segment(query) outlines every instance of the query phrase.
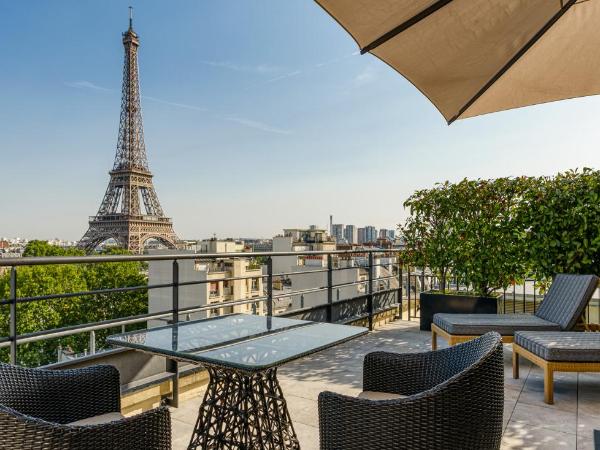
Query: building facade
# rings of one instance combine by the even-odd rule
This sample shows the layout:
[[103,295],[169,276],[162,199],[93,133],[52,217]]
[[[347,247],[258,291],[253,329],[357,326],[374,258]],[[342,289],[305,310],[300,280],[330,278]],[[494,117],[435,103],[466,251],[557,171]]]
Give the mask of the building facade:
[[344,237],[347,244],[356,244],[357,242],[357,229],[355,225],[346,225],[345,229],[344,230]]
[[[182,254],[194,254],[198,258],[179,260],[179,282],[185,282],[202,281],[203,283],[179,286],[179,308],[184,308],[206,306],[213,306],[210,310],[181,315],[179,320],[191,320],[233,313],[247,313],[262,314],[264,309],[263,302],[250,303],[239,305],[219,306],[225,302],[240,300],[248,300],[264,296],[263,275],[262,267],[250,258],[226,258],[216,261],[202,260],[202,253],[196,253],[192,251],[177,251]],[[148,283],[152,285],[172,282],[173,261],[150,261],[148,269]],[[172,288],[160,288],[148,290],[149,300],[149,313],[164,311],[171,308],[172,296]],[[222,245],[224,241],[208,244],[207,250],[224,250],[228,252],[227,244]],[[151,254],[167,253],[172,254],[173,250],[151,250]],[[150,325],[164,324],[163,322],[153,321]],[[204,253],[223,253],[224,251],[208,251]],[[222,280],[229,278],[244,278],[233,280]]]
[[343,224],[332,224],[331,229],[332,227],[332,231],[331,235],[335,240],[338,243],[345,243],[344,226]]
[[245,248],[244,242],[231,239],[220,240],[215,238],[200,240],[197,244],[197,252],[202,253],[230,253],[243,252]]
[[[336,243],[331,236],[329,236],[325,230],[313,225],[306,228],[283,229],[283,235],[275,236],[272,242],[272,247],[274,252],[294,252],[323,251],[336,250]],[[291,267],[298,265],[298,256],[291,255],[289,256],[278,256],[273,258],[273,273],[276,274],[289,272]]]
[[379,239],[387,239],[391,241],[395,240],[395,231],[396,230],[383,228],[379,230]]
[[365,242],[376,242],[378,236],[377,235],[377,229],[373,226],[367,225],[365,228]]
[[364,227],[360,227],[357,231],[357,244],[359,244],[360,245],[365,243],[366,241],[366,230]]

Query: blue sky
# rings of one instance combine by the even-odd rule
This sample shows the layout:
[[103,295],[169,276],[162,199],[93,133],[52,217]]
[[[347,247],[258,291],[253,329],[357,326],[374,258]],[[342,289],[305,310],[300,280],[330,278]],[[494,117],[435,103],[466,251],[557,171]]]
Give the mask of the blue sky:
[[330,212],[336,222],[391,227],[404,218],[402,203],[412,191],[448,179],[549,174],[577,167],[598,167],[600,162],[600,99],[596,97],[533,107],[460,121],[449,127],[433,106],[403,78],[370,55],[359,56],[353,40],[311,0],[200,1],[17,1],[0,0],[0,165],[1,169],[0,236],[78,239],[87,228],[87,217],[96,213],[107,184],[117,139],[122,63],[121,33],[127,28],[127,5],[134,5],[134,27],[141,37],[140,64],[146,144],[158,194],[166,214],[173,217],[177,234],[186,238],[241,236],[270,237],[285,227],[327,223]]

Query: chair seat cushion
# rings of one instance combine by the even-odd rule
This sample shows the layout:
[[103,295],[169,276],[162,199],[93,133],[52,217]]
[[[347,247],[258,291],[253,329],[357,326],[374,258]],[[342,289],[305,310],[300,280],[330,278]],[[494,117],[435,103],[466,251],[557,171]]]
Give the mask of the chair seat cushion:
[[433,319],[433,323],[448,333],[455,335],[467,335],[472,336],[482,335],[493,330],[503,336],[512,336],[516,330],[521,330],[528,331],[532,330],[555,331],[560,331],[560,326],[554,323],[529,314],[455,314],[439,313],[434,315]]
[[69,425],[76,426],[80,426],[99,425],[123,419],[125,417],[121,413],[117,412],[108,413],[84,419],[69,423]]
[[362,391],[358,396],[358,398],[366,399],[371,400],[390,400],[404,398],[408,396],[397,394],[384,392],[370,391]]
[[515,332],[515,343],[536,355],[548,361],[583,362],[600,362],[600,333],[584,332],[519,332]]

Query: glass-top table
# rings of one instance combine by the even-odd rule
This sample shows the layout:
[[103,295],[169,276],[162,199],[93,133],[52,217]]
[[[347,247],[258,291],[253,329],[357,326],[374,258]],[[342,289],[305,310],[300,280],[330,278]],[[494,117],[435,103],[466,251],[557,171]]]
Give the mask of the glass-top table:
[[283,364],[368,333],[367,328],[283,318],[240,314],[233,314],[212,318],[180,323],[110,336],[107,340],[109,344],[130,348],[167,357],[174,360],[204,365],[209,373],[210,379],[189,448],[257,448],[298,449],[299,445],[289,415],[284,397],[276,377],[277,367]]

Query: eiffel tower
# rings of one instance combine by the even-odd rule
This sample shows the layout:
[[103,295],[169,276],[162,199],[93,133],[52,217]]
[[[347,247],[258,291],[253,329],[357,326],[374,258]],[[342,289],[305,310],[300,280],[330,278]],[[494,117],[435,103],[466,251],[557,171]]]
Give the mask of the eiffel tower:
[[125,51],[119,133],[114,165],[111,171],[109,184],[97,214],[89,218],[89,228],[79,243],[79,247],[83,248],[88,252],[93,252],[98,245],[112,238],[122,247],[136,253],[142,253],[146,241],[153,239],[170,248],[175,248],[179,240],[173,229],[172,220],[164,215],[152,182],[153,176],[149,170],[144,140],[139,87],[137,54],[140,43],[139,39],[132,26],[132,12],[130,7],[129,26],[122,39]]

